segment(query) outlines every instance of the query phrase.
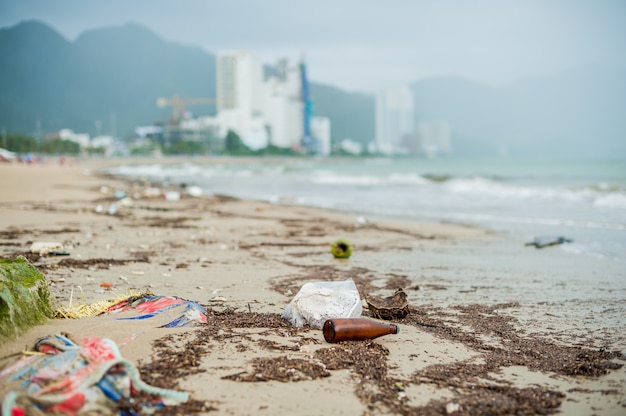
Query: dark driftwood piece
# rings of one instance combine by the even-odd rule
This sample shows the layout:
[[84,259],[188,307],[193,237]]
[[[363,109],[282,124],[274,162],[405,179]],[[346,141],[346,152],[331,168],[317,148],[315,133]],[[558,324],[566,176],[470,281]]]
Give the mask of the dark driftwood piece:
[[407,316],[409,312],[409,306],[407,294],[401,287],[392,296],[381,298],[366,296],[369,311],[372,317],[380,319],[390,320],[396,318],[403,318]]

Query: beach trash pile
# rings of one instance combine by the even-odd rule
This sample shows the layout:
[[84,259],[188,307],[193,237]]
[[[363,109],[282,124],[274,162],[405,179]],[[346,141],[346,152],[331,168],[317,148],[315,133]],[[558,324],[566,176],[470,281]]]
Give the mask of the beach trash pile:
[[114,414],[129,415],[149,414],[165,406],[176,405],[186,402],[189,398],[189,393],[150,386],[141,380],[138,370],[133,364],[122,357],[116,344],[107,338],[87,337],[75,342],[62,334],[38,339],[33,349],[32,355],[28,355],[0,373],[0,389],[4,396],[2,407],[2,416],[41,414],[61,414],[66,415],[99,414],[103,415]]

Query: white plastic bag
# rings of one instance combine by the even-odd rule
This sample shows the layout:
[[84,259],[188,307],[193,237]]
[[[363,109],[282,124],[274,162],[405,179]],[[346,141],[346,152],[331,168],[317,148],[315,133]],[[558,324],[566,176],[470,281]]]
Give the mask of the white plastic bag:
[[327,319],[336,318],[351,318],[361,316],[362,310],[361,300],[355,284],[352,279],[338,282],[318,282],[306,283],[286,307],[281,317],[297,327],[308,325],[314,328],[321,328]]

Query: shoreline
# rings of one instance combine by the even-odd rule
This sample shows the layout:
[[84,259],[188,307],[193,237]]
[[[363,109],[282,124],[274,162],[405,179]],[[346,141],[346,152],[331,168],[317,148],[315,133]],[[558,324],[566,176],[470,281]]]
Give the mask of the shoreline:
[[[210,326],[176,330],[140,325],[124,328],[106,319],[56,320],[34,329],[2,347],[14,353],[53,331],[109,337],[122,346],[122,354],[145,369],[160,356],[181,352],[183,343],[197,344],[201,358],[198,367],[177,368],[179,378],[171,381],[207,407],[203,412],[187,408],[188,414],[220,414],[297,413],[445,413],[458,408],[458,412],[488,413],[487,400],[497,398],[487,385],[499,385],[498,401],[513,412],[555,411],[564,414],[618,414],[626,404],[626,370],[610,367],[625,360],[599,354],[600,349],[626,352],[623,291],[607,297],[601,289],[602,261],[566,255],[556,250],[529,250],[501,235],[462,225],[372,219],[363,225],[351,213],[206,195],[198,198],[184,196],[178,201],[141,197],[112,215],[95,213],[95,206],[115,203],[114,190],[141,194],[149,184],[97,174],[103,167],[120,161],[78,161],[70,166],[0,166],[3,195],[0,202],[1,255],[27,251],[28,241],[47,240],[67,242],[73,264],[59,267],[60,259],[49,257],[34,263],[46,276],[57,299],[64,305],[81,290],[88,304],[134,288],[180,297],[207,305]],[[399,286],[408,291],[411,314],[397,323],[402,327],[400,334],[363,343],[327,344],[318,330],[291,328],[278,317],[303,283],[318,280],[343,280],[352,277],[362,295],[388,296]],[[355,254],[346,262],[331,257],[328,245],[338,237],[347,237],[355,246]],[[575,351],[587,353],[589,374],[576,373]],[[320,378],[306,369],[321,362],[329,374]],[[285,375],[268,364],[285,361],[294,371]],[[246,380],[260,370],[265,380]],[[104,280],[113,284],[113,290],[100,290]],[[538,349],[549,359],[528,356]],[[575,305],[571,295],[587,295]],[[167,339],[166,347],[154,346],[159,339]],[[380,378],[368,378],[367,366]],[[533,405],[529,393],[542,398]],[[598,276],[589,284],[585,276]],[[606,274],[619,276],[615,268]]]

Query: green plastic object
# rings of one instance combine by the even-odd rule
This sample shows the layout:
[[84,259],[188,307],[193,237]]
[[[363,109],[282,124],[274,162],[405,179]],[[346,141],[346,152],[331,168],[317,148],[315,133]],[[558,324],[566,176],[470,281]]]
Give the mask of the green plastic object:
[[335,258],[345,259],[351,257],[353,250],[353,246],[347,239],[341,238],[334,242],[331,246],[331,252]]
[[51,296],[45,276],[22,256],[20,256],[14,260],[8,259],[0,259],[0,344],[10,339],[17,337],[33,326],[43,323],[54,316],[54,312],[51,306]]

